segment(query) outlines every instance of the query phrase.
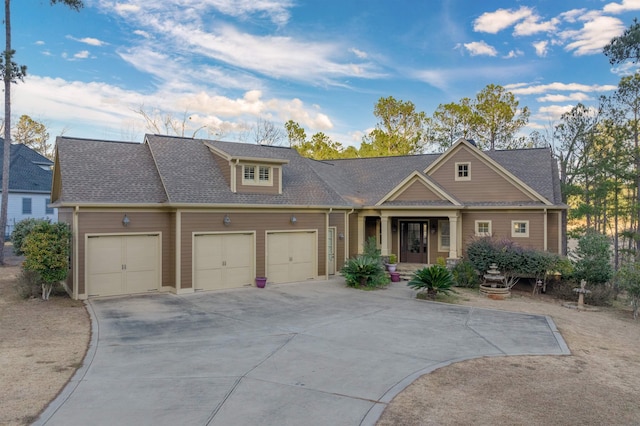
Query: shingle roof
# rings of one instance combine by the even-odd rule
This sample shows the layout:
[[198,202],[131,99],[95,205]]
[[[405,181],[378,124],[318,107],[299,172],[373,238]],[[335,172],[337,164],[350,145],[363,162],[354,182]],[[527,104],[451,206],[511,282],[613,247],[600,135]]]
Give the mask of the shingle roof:
[[162,203],[168,200],[163,188],[151,155],[147,146],[139,143],[116,142],[62,137],[57,137],[58,158],[61,172],[62,189],[59,202],[101,203]]
[[[41,166],[49,166],[53,164],[50,160],[28,147],[22,144],[12,144],[10,152],[10,163],[9,188],[10,192],[32,192],[49,193],[51,189],[52,177],[52,171],[49,169],[44,170]],[[1,159],[4,151],[4,139],[0,138],[0,157]],[[2,176],[3,162],[0,160],[0,188],[2,183]]]
[[[155,135],[146,135],[144,144],[112,142],[58,137],[58,151],[62,173],[62,202],[160,203],[292,205],[357,207],[374,205],[414,172],[420,173],[438,158],[440,154],[317,161],[301,157],[296,150],[288,148]],[[275,159],[287,162],[282,168],[282,194],[265,194],[233,193],[209,146],[234,158],[254,158]],[[555,204],[560,204],[559,181],[554,175],[557,171],[548,149],[485,152],[489,157]],[[450,206],[449,201],[408,203],[390,201],[383,205]]]

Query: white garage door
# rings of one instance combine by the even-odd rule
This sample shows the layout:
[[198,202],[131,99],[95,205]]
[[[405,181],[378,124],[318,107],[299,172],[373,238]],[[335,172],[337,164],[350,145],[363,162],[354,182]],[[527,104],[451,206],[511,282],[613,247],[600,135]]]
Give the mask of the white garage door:
[[160,235],[128,235],[126,236],[89,236],[87,244],[87,292],[89,296],[104,296],[142,293],[150,291],[157,291],[161,285],[160,258]]
[[276,232],[267,234],[267,277],[269,282],[276,283],[281,283],[303,281],[316,278],[317,274],[317,240],[315,231],[308,232]]
[[199,290],[209,290],[241,287],[252,284],[255,278],[254,267],[255,261],[254,234],[234,234],[203,234],[194,236],[194,249],[193,253],[194,265],[194,289]]

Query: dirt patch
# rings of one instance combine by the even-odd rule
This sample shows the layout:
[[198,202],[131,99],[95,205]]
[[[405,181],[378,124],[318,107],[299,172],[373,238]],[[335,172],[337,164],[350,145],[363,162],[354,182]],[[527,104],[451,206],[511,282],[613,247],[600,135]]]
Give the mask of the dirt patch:
[[0,399],[2,406],[0,413],[0,425],[23,425],[32,423],[38,415],[61,390],[82,363],[90,337],[90,321],[83,303],[72,300],[66,296],[52,296],[48,302],[37,299],[20,299],[14,289],[16,278],[20,272],[21,259],[14,256],[10,252],[4,257],[8,266],[0,267],[0,369],[2,376],[0,390]]
[[638,424],[640,417],[640,406],[637,402],[640,386],[640,321],[633,321],[630,309],[601,309],[596,312],[585,312],[563,307],[562,303],[546,295],[531,296],[527,290],[513,292],[513,297],[505,300],[491,300],[471,290],[459,290],[459,304],[520,312],[550,315],[570,348],[572,356],[487,357],[455,364],[422,376],[397,396],[388,406],[378,422],[378,426],[397,425],[485,425],[504,424],[537,425],[543,424],[620,425]]

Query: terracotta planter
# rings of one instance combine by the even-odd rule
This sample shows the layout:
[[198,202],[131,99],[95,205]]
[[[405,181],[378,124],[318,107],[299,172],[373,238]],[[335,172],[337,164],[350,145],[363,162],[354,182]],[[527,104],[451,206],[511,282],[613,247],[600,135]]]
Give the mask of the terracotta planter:
[[266,284],[267,278],[265,277],[256,277],[255,282],[256,280],[256,286],[259,288],[264,288]]

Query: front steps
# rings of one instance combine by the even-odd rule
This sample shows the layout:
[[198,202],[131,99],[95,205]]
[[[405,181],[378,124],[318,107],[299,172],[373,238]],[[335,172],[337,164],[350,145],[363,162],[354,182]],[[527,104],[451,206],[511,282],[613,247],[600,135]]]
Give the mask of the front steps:
[[396,273],[397,271],[400,275],[401,280],[406,281],[410,281],[416,271],[424,268],[429,266],[428,264],[410,263],[398,263],[397,266]]

